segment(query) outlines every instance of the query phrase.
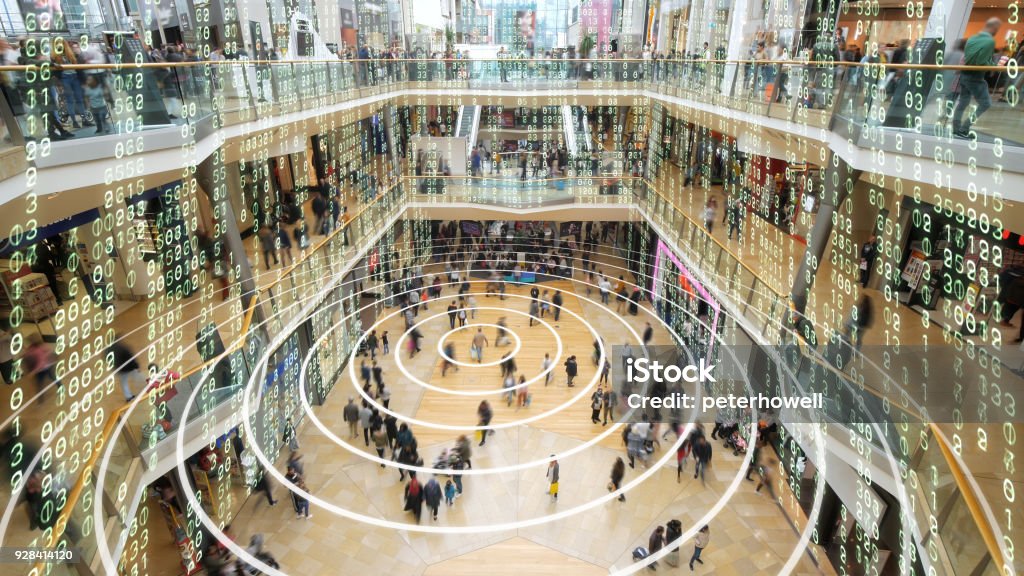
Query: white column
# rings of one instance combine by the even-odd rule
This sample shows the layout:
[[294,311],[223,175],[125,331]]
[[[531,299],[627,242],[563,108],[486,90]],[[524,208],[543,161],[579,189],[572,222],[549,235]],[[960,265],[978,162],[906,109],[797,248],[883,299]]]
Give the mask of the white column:
[[[747,39],[746,26],[748,19],[748,5],[747,0],[734,0],[729,18],[727,52],[727,59],[731,60],[746,59],[749,55],[748,47],[750,43]],[[720,89],[722,93],[727,95],[731,88],[734,77],[738,72],[737,64],[728,64],[725,69]],[[742,66],[738,69],[742,70]]]
[[924,37],[944,39],[948,48],[954,41],[962,36],[967,24],[973,2],[969,0],[935,0],[931,7],[930,14],[925,27]]
[[690,9],[686,40],[687,45],[686,50],[688,54],[700,53],[704,42],[707,41],[708,29],[707,24],[709,17],[708,3],[714,0],[693,0]]

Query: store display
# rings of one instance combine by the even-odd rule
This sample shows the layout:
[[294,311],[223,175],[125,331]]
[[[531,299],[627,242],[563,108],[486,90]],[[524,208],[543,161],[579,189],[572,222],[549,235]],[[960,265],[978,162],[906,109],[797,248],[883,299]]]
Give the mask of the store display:
[[[32,321],[38,321],[49,317],[56,313],[58,306],[56,298],[50,286],[47,278],[44,274],[31,272],[18,275],[7,272],[4,276],[4,286],[8,295],[8,300],[0,305],[0,315],[8,319],[14,311],[15,307],[20,307],[25,320]],[[21,271],[27,271],[28,267],[23,267]]]

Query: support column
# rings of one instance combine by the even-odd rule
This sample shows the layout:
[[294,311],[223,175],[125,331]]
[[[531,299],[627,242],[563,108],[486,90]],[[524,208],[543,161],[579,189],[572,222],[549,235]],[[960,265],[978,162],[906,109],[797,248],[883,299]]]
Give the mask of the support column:
[[929,38],[936,38],[944,40],[947,48],[953,43],[955,39],[960,38],[965,30],[971,12],[972,0],[935,0],[930,9],[929,16],[925,26],[924,37]]
[[401,168],[401,158],[398,150],[396,146],[396,140],[393,132],[396,124],[394,117],[398,113],[394,106],[389,105],[382,108],[382,113],[386,138],[388,149],[388,155],[391,160],[392,164],[393,175],[397,177],[402,173]]
[[[751,34],[747,30],[749,11],[747,0],[735,0],[730,11],[729,22],[727,29],[728,42],[726,59],[731,60],[744,60],[750,57],[749,51],[750,43],[747,39]],[[734,79],[737,74],[744,74],[746,65],[729,64],[725,66],[725,70],[720,87],[720,92],[724,95],[730,95],[734,83]],[[745,75],[741,77],[741,81],[745,80]]]
[[825,191],[810,236],[807,240],[807,247],[798,273],[794,281],[790,296],[796,312],[803,316],[806,309],[808,298],[823,257],[830,241],[833,225],[833,216],[852,191],[855,181],[860,177],[861,171],[852,169],[844,160],[834,153],[823,177]]
[[214,216],[213,239],[220,244],[227,253],[236,275],[236,280],[241,286],[241,301],[243,310],[247,310],[255,294],[256,285],[244,244],[237,226],[237,220],[228,197],[228,189],[226,181],[227,170],[217,169],[216,160],[222,152],[218,152],[205,159],[197,166],[196,177],[198,183],[209,197]]

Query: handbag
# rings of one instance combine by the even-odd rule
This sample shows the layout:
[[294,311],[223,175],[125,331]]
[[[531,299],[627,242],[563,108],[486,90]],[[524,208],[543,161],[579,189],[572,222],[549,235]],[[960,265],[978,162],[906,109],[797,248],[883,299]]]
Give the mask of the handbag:
[[608,492],[613,492],[615,488],[614,483],[610,481],[607,484],[607,488]]

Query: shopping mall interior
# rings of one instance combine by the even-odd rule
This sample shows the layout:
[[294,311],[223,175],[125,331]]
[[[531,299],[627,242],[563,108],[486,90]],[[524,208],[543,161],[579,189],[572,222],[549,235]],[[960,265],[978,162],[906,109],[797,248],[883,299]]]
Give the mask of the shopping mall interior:
[[1016,469],[1017,396],[1024,386],[1024,116],[1018,116],[1022,24],[1017,1],[815,0],[3,0],[0,20],[0,550],[4,575],[381,574],[437,576],[587,575],[647,573],[997,576],[1024,572],[1024,506],[1015,501],[1024,473]]

